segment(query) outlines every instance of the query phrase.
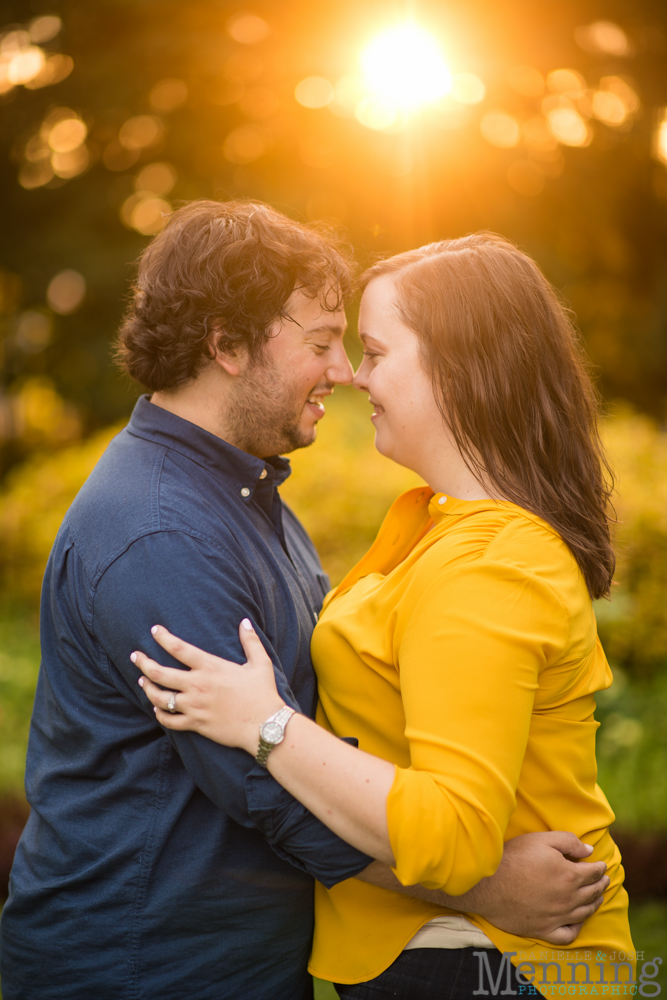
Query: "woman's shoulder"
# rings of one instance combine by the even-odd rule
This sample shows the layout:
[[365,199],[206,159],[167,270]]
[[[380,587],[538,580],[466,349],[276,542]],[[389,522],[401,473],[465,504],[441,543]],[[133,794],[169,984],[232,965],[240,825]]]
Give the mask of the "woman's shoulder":
[[516,505],[502,501],[490,501],[464,513],[459,522],[442,533],[428,560],[433,572],[439,564],[441,572],[460,572],[465,563],[472,572],[487,573],[491,567],[507,567],[514,577],[529,577],[551,587],[567,604],[586,602],[590,604],[586,585],[575,557],[556,529],[537,515]]

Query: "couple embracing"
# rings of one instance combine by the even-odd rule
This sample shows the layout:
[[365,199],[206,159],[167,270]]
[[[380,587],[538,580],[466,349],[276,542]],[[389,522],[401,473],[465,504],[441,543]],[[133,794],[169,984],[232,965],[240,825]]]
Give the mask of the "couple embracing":
[[[345,304],[352,294],[352,262],[343,246],[261,204],[195,202],[176,211],[141,257],[135,295],[119,337],[119,358],[126,372],[149,389],[78,495],[60,528],[45,574],[41,614],[42,659],[30,735],[26,785],[32,813],[18,847],[1,928],[4,1000],[305,1000],[313,995],[309,972],[333,982],[344,1000],[467,998],[483,990],[533,994],[555,979],[584,994],[617,977],[604,956],[632,949],[620,855],[608,832],[614,815],[596,782],[594,696],[612,680],[597,634],[591,601],[608,593],[613,572],[605,462],[597,432],[597,401],[569,318],[533,260],[500,237],[484,234],[440,242],[378,262],[363,274],[359,329],[365,356],[355,375],[344,350]],[[278,492],[290,471],[284,454],[312,443],[329,393],[351,382],[371,399],[378,451],[420,475],[426,484],[396,499],[371,549],[332,593],[311,541]]]

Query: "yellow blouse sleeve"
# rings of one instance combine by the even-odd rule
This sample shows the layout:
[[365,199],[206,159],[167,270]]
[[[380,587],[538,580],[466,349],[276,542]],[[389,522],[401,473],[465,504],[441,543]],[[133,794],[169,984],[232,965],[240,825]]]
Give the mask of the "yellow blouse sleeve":
[[405,885],[420,883],[456,895],[464,892],[495,871],[502,857],[504,833],[515,806],[515,795],[528,738],[539,671],[562,654],[569,626],[566,611],[550,586],[533,573],[483,557],[475,562],[446,568],[434,577],[398,623],[395,638],[411,763],[409,768],[398,768],[388,799],[388,825],[397,878]]

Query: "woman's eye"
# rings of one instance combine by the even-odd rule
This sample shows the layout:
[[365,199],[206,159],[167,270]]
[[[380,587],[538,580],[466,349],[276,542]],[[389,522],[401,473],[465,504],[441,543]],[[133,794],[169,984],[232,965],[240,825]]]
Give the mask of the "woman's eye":
[[376,358],[378,355],[374,353],[368,351],[364,351],[362,356],[372,359]]

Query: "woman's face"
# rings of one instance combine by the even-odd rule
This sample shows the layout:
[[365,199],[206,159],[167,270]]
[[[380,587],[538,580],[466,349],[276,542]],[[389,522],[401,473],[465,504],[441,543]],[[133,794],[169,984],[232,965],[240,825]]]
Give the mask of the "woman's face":
[[357,389],[368,392],[375,411],[371,417],[376,429],[375,445],[380,453],[423,476],[431,463],[435,448],[441,455],[452,448],[451,439],[436,403],[430,380],[422,365],[418,337],[399,319],[395,284],[392,275],[383,275],[371,280],[364,292],[360,306],[359,333],[364,346],[364,357],[352,383]]

